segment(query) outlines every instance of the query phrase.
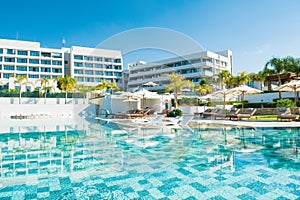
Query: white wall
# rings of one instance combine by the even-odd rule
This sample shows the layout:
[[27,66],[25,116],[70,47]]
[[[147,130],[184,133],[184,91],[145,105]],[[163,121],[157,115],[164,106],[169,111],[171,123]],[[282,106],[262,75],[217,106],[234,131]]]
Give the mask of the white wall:
[[[279,96],[278,92],[275,93],[267,93],[259,94],[247,95],[246,94],[244,99],[248,101],[250,103],[254,103],[269,102],[273,102],[273,99],[278,99],[279,97]],[[282,92],[282,98],[294,98],[294,93],[292,92]]]

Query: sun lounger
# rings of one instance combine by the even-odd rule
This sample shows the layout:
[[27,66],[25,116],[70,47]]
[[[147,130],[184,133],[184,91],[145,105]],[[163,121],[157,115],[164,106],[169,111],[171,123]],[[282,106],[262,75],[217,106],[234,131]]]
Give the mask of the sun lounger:
[[296,115],[292,114],[290,108],[277,108],[277,120],[281,119],[280,120],[282,121],[284,119],[291,120],[295,121],[296,119]]
[[250,118],[255,114],[257,110],[253,108],[248,108],[244,110],[244,112],[236,114],[237,115],[233,115],[232,114],[231,119],[236,118],[238,121],[244,118],[250,119],[248,118]]
[[231,118],[234,118],[236,116],[240,113],[240,109],[234,108],[233,108],[229,111],[230,112],[226,114],[226,118],[231,120]]
[[220,109],[219,108],[215,108],[213,109],[208,109],[203,112],[202,115],[204,118],[210,118],[211,117],[218,112],[219,112]]
[[226,118],[226,109],[220,109],[216,112],[211,114],[213,115],[211,116],[213,119],[217,119],[218,118],[222,119]]

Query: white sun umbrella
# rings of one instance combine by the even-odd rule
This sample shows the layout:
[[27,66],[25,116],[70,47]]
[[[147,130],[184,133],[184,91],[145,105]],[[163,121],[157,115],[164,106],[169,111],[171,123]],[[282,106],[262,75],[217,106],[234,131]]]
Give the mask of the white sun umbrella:
[[220,90],[215,92],[210,95],[213,97],[218,97],[223,99],[224,103],[223,109],[224,108],[225,110],[226,100],[227,99],[229,99],[237,97],[240,93],[241,94],[240,92],[232,91],[228,89],[222,89],[224,90]]
[[140,90],[132,94],[134,94],[142,97],[143,103],[142,107],[143,106],[144,109],[144,100],[148,98],[153,98],[151,99],[156,98],[160,98],[160,96],[155,92],[151,92],[143,88],[143,89]]
[[159,85],[151,81],[149,82],[148,82],[142,85],[144,86],[153,87]]
[[294,92],[294,107],[296,107],[297,95],[297,91],[300,91],[300,80],[293,80],[288,83],[284,84],[274,88],[273,90],[278,91],[289,91]]
[[242,99],[242,113],[244,110],[244,95],[247,94],[254,94],[261,93],[262,91],[248,86],[246,85],[243,85],[230,89],[230,91],[238,93],[240,93],[242,96],[241,101]]

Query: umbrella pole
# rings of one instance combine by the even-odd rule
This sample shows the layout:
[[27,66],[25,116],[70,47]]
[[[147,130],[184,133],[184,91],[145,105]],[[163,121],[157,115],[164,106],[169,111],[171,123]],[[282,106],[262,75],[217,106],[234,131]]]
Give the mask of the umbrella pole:
[[244,113],[244,92],[242,92],[242,113]]
[[297,100],[296,87],[294,87],[294,114],[296,114]]
[[224,104],[223,109],[225,109],[226,105],[226,96],[224,92]]

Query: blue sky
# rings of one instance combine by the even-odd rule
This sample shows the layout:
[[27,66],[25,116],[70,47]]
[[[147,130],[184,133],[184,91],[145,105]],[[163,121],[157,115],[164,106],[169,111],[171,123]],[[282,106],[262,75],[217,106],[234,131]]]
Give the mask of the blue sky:
[[[300,57],[300,1],[296,0],[198,0],[175,0],[171,1],[163,0],[151,0],[147,1],[137,0],[115,1],[87,0],[83,1],[75,0],[71,1],[57,0],[46,1],[34,0],[21,1],[17,0],[1,1],[1,10],[0,15],[1,21],[0,38],[16,39],[16,35],[21,40],[39,41],[43,47],[61,47],[61,41],[64,36],[67,42],[66,46],[76,45],[94,47],[111,36],[130,29],[148,27],[157,27],[171,29],[182,33],[192,38],[207,50],[218,51],[229,49],[233,51],[234,66],[233,73],[244,71],[251,72],[257,72],[262,69],[267,61],[273,57],[282,57],[289,56]],[[153,52],[149,50],[144,50],[139,52],[133,52],[124,56],[125,62],[140,60],[152,61],[167,58],[171,55],[162,51]]]

